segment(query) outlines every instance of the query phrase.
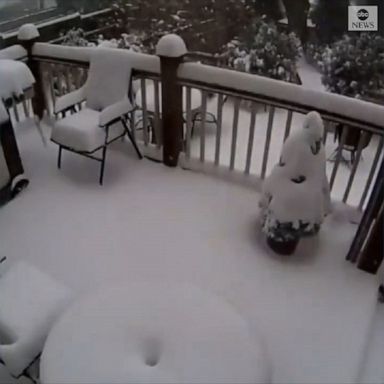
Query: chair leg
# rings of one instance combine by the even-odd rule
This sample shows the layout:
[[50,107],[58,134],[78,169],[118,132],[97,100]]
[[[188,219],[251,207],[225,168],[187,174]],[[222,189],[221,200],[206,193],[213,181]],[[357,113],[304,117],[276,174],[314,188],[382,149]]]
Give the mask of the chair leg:
[[126,132],[133,146],[136,151],[139,158],[142,159],[143,157],[143,156],[140,151],[136,143],[136,142],[133,137],[132,134],[129,129],[125,121],[122,118],[122,122],[124,126]]
[[61,168],[61,164],[62,152],[62,146],[59,145],[58,156],[57,165],[59,169]]
[[102,185],[103,185],[103,179],[104,175],[105,163],[106,159],[107,145],[105,145],[102,150],[102,156],[100,169],[99,184]]

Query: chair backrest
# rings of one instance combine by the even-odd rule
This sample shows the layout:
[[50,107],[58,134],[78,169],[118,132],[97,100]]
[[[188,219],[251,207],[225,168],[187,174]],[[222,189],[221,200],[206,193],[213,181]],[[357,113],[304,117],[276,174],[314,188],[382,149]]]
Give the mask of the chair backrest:
[[85,92],[87,107],[99,111],[123,99],[128,96],[131,83],[131,75],[132,71],[130,63],[129,57],[124,50],[108,48],[97,48],[92,54],[90,64],[89,74],[85,86]]

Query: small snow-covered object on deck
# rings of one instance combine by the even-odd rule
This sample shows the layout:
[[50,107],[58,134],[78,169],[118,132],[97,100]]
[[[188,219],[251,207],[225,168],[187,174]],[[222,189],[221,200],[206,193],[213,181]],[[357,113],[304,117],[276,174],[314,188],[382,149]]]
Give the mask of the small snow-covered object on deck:
[[305,118],[302,130],[291,135],[286,141],[283,146],[280,162],[274,168],[264,183],[262,197],[259,203],[262,210],[263,231],[267,234],[269,242],[276,242],[281,244],[285,242],[297,242],[301,236],[310,235],[317,233],[325,216],[330,212],[330,192],[325,170],[326,158],[322,140],[324,132],[323,122],[318,112],[309,112]]
[[22,62],[13,60],[5,59],[0,59],[0,99],[6,99],[14,97],[19,97],[23,94],[25,90],[29,88],[34,84],[35,80],[32,73],[26,64]]
[[5,364],[10,373],[17,378],[33,361],[41,352],[50,329],[71,299],[71,294],[69,290],[53,279],[33,266],[23,261],[19,261],[11,267],[0,280],[0,331],[8,339],[6,343],[0,345],[0,358]]

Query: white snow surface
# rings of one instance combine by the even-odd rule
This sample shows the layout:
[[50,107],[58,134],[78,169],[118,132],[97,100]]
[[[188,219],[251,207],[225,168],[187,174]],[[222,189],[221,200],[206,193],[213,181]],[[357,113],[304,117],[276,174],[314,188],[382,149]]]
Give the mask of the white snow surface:
[[22,62],[13,60],[3,59],[0,62],[0,99],[5,99],[13,97],[17,97],[23,94],[24,90],[28,89],[34,84],[35,80],[30,70],[26,64]]
[[160,38],[156,46],[156,54],[160,56],[171,57],[181,57],[187,53],[187,49],[184,40],[179,36],[175,34],[168,34]]
[[[116,142],[108,153],[104,186],[98,186],[98,163],[64,151],[61,171],[56,168],[57,147],[52,145],[44,148],[35,130],[27,124],[17,126],[18,141],[31,186],[16,199],[1,209],[0,222],[0,241],[2,252],[11,261],[25,259],[72,288],[78,295],[117,282],[150,282],[163,281],[188,282],[213,291],[227,300],[265,337],[273,366],[272,383],[356,383],[376,302],[377,278],[358,270],[344,259],[356,228],[343,214],[335,213],[327,217],[318,236],[313,239],[303,239],[293,257],[279,258],[269,251],[260,232],[257,204],[259,197],[257,191],[177,168],[173,169],[145,160],[139,160],[128,142]],[[9,378],[0,373],[0,382],[8,384]]]
[[264,345],[261,338],[235,309],[220,297],[190,284],[183,284],[167,281],[163,283],[124,283],[102,288],[76,302],[62,317],[52,330],[41,358],[40,370],[42,383],[51,384],[159,383],[188,384],[192,383],[211,384],[223,383],[265,384],[270,382],[270,367]]

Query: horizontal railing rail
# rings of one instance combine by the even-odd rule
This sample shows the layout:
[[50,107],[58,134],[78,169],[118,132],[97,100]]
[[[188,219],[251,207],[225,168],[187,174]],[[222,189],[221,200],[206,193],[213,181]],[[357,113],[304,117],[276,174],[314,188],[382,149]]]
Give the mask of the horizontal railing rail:
[[350,123],[363,129],[382,134],[384,130],[384,108],[376,104],[340,95],[307,89],[295,84],[285,82],[242,72],[195,63],[186,63],[179,67],[178,75],[181,84],[189,84],[209,91],[214,90],[224,93],[231,93],[244,99],[261,102],[266,101],[276,107],[288,108],[297,112],[307,112],[311,110],[316,110],[327,120],[346,124]]

